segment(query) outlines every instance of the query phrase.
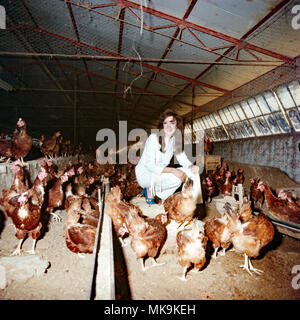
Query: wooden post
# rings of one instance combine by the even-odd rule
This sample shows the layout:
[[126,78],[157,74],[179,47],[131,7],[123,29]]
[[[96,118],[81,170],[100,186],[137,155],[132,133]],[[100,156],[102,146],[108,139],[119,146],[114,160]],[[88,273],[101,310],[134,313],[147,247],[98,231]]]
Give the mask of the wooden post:
[[[102,223],[102,227],[99,242],[99,253],[97,259],[96,289],[96,293],[95,300],[115,300],[115,290],[114,267],[113,238],[112,221],[110,216],[103,211],[102,217],[103,217]],[[104,193],[104,197],[109,191],[109,183],[104,185],[105,190]],[[104,204],[104,211],[105,209],[105,202]]]

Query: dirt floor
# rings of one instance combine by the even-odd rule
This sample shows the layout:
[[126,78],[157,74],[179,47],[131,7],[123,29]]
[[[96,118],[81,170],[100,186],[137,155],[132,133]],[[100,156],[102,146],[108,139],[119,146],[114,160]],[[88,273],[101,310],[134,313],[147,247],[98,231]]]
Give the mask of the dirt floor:
[[[207,262],[204,268],[196,273],[190,271],[187,276],[187,281],[183,281],[178,278],[183,271],[177,261],[176,250],[174,239],[177,231],[177,225],[171,224],[168,227],[168,239],[156,262],[165,264],[160,266],[149,268],[151,261],[146,260],[146,272],[142,271],[140,262],[136,258],[129,244],[130,238],[126,239],[127,247],[121,247],[118,239],[114,238],[115,271],[116,285],[116,299],[127,300],[194,300],[252,300],[256,299],[295,300],[300,300],[300,289],[294,289],[292,283],[297,274],[292,274],[292,268],[296,265],[300,265],[300,241],[277,233],[274,240],[261,257],[253,261],[253,266],[264,271],[263,275],[250,275],[239,267],[244,261],[243,256],[231,249],[223,256],[218,256],[217,260],[210,258],[213,251],[211,245],[207,246]],[[67,249],[64,238],[64,226],[66,215],[65,211],[57,211],[63,221],[57,222],[51,218],[36,245],[36,255],[42,259],[50,262],[46,272],[39,276],[33,276],[25,280],[11,280],[4,289],[0,290],[0,300],[85,300],[89,291],[93,255],[86,254],[81,258]],[[14,237],[15,231],[10,219],[5,219],[1,212],[0,233],[0,257],[9,257],[19,241]],[[145,215],[153,216],[163,211],[163,206],[155,205],[150,207],[145,204],[145,199],[137,197],[132,202],[141,208]],[[206,209],[202,206],[197,207],[197,216],[204,221],[214,216],[219,216],[213,201]],[[32,243],[30,238],[24,242],[24,250],[30,249]]]

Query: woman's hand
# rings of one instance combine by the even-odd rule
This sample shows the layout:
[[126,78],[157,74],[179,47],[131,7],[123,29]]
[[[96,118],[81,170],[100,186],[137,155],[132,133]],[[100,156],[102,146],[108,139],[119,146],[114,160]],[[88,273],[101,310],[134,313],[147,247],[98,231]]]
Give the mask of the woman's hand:
[[183,182],[186,180],[186,175],[183,171],[176,168],[170,167],[165,167],[162,172],[165,173],[171,173],[173,174],[177,177]]
[[186,178],[186,174],[182,171],[178,169],[170,167],[165,167],[162,172],[165,173],[171,173],[177,177],[183,182],[184,182]]
[[174,171],[173,169],[172,172],[177,178],[181,180],[181,182],[184,182],[186,178],[186,174],[182,171],[178,169],[174,168],[173,167]]
[[192,174],[199,174],[199,167],[197,165],[193,165],[193,164],[189,166],[190,171],[191,169]]
[[175,175],[177,177],[183,182],[186,180],[186,174],[181,170],[174,168],[173,169],[171,173]]

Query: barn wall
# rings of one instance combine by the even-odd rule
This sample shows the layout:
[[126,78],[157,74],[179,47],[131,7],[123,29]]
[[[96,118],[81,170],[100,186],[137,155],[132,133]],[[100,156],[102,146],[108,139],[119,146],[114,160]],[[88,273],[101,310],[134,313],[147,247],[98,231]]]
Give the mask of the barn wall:
[[285,172],[290,178],[299,183],[300,183],[300,136],[278,136],[276,137],[273,136],[269,137],[263,137],[255,139],[239,140],[233,141],[215,142],[214,145],[213,154],[218,155],[227,160],[254,165],[265,166],[278,168]]

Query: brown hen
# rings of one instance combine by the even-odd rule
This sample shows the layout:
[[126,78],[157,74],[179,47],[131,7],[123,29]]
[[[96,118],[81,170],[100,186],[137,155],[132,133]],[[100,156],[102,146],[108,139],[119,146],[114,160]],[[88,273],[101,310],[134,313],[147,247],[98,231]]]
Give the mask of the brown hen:
[[184,229],[178,232],[176,237],[177,251],[179,264],[184,267],[183,275],[179,278],[182,280],[186,280],[187,271],[192,264],[196,269],[201,270],[206,262],[206,254],[207,238],[204,234],[203,226],[201,221],[194,219],[190,227]]
[[153,260],[153,266],[157,266],[162,264],[157,264],[155,259],[159,253],[165,242],[167,237],[167,231],[165,225],[167,221],[166,215],[160,214],[153,218],[146,217],[148,218],[141,217],[136,209],[132,208],[125,217],[127,229],[131,237],[131,247],[135,253],[137,258],[141,259],[142,265],[142,270],[145,271],[144,258],[148,257],[147,256]]
[[291,205],[284,199],[282,199],[275,197],[270,188],[265,184],[261,181],[260,181],[257,188],[265,194],[265,198],[268,210],[269,213],[279,219],[292,222],[298,224],[300,224],[300,208],[296,205]]
[[263,271],[254,268],[251,262],[251,258],[255,258],[259,256],[261,249],[273,240],[274,236],[274,228],[270,220],[266,217],[264,213],[259,213],[259,215],[251,218],[250,220],[245,223],[242,223],[239,218],[239,215],[237,211],[234,212],[230,204],[226,203],[224,207],[225,213],[229,220],[229,227],[232,233],[232,243],[235,250],[239,252],[244,254],[245,260],[244,265],[241,265],[242,268],[251,274],[251,270],[252,271],[259,274],[263,272]]
[[178,223],[182,224],[189,221],[193,218],[196,207],[196,201],[193,196],[192,191],[193,193],[193,188],[189,182],[184,186],[184,190],[180,192],[177,192],[168,197],[163,203],[165,212],[168,214],[168,218],[174,220]]

